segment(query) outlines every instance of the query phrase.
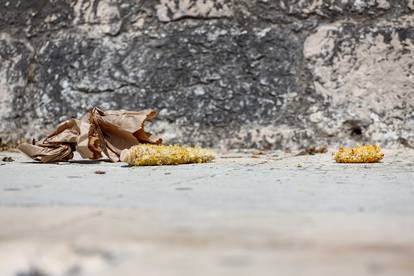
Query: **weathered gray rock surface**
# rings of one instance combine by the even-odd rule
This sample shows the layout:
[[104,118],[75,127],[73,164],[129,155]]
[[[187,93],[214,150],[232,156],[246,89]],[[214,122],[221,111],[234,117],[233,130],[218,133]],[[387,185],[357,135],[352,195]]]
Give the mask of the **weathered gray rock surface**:
[[227,147],[294,148],[317,143],[375,142],[390,146],[401,144],[414,147],[414,0],[297,0],[293,1],[203,0],[134,0],[22,1],[0,0],[0,136],[4,141],[40,136],[55,126],[58,121],[79,116],[92,106],[129,109],[155,108],[160,111],[158,119],[150,128],[171,142]]

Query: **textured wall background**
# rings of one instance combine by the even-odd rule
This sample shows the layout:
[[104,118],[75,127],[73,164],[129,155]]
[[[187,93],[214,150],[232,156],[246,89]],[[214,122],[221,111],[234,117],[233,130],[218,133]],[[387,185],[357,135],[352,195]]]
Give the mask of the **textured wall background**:
[[0,135],[3,141],[42,135],[62,120],[79,116],[92,106],[97,105],[103,108],[139,109],[153,107],[160,111],[158,118],[149,128],[171,142],[227,147],[293,148],[315,144],[360,141],[377,142],[388,145],[403,144],[414,148],[414,0],[408,0],[175,0],[0,0]]

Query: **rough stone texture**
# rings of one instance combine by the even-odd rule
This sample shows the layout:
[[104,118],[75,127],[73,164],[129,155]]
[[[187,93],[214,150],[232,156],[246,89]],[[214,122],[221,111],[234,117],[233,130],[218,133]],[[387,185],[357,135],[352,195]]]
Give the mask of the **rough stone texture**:
[[316,93],[323,96],[328,108],[314,112],[309,119],[317,124],[323,134],[335,136],[338,129],[343,129],[341,136],[344,140],[350,136],[361,136],[375,142],[386,140],[398,141],[407,137],[412,143],[414,124],[414,51],[414,45],[412,40],[414,33],[412,18],[400,18],[399,29],[394,29],[392,24],[385,22],[378,23],[374,25],[360,26],[353,23],[347,23],[332,24],[319,28],[317,32],[309,37],[305,43],[305,56],[314,79]]
[[226,147],[295,148],[313,144],[328,143],[377,142],[389,146],[401,144],[414,147],[413,82],[414,4],[413,0],[297,0],[293,1],[205,0],[149,0],[83,0],[73,1],[65,0],[17,1],[0,0],[0,137],[4,140],[38,137],[54,127],[59,121],[80,115],[93,105],[109,108],[139,109],[152,107],[160,111],[158,119],[150,128],[170,142]]

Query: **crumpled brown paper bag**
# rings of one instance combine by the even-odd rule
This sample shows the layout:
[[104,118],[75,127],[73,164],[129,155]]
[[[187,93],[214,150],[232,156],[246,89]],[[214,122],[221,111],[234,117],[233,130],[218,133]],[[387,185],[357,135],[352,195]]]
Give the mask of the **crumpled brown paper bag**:
[[98,159],[102,157],[102,153],[108,157],[111,161],[115,162],[119,161],[119,157],[122,150],[141,143],[161,144],[162,140],[158,137],[144,131],[144,123],[153,119],[156,115],[156,111],[150,109],[136,112],[121,110],[117,111],[113,110],[103,111],[96,106],[80,119],[71,119],[59,124],[57,128],[45,138],[37,144],[31,144],[25,143],[20,145],[18,149],[33,159],[43,162],[50,162],[67,161],[73,158],[73,151],[77,150],[83,158],[92,159]]

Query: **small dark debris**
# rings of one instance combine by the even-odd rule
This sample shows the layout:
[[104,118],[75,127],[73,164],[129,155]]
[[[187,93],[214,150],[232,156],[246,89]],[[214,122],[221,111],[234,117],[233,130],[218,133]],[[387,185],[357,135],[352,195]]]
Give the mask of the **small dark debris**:
[[251,158],[260,158],[260,157],[265,155],[265,152],[260,150],[256,150],[258,151],[254,151],[252,154]]
[[327,153],[327,151],[328,151],[326,146],[322,146],[318,147],[314,146],[311,146],[299,152],[296,156],[308,155],[312,155],[319,154]]
[[171,175],[171,172],[165,172],[164,175]]
[[93,173],[98,174],[102,175],[107,173],[104,171],[98,170]]
[[192,190],[192,188],[188,187],[176,187],[178,188],[174,188],[179,191],[183,191]]
[[4,188],[3,191],[20,191],[20,189],[18,188]]
[[2,159],[3,162],[11,162],[15,161],[12,157],[8,156],[4,157]]
[[[80,178],[82,177],[80,176],[67,176],[67,178],[75,179]],[[95,173],[96,173],[96,172],[95,171]]]

